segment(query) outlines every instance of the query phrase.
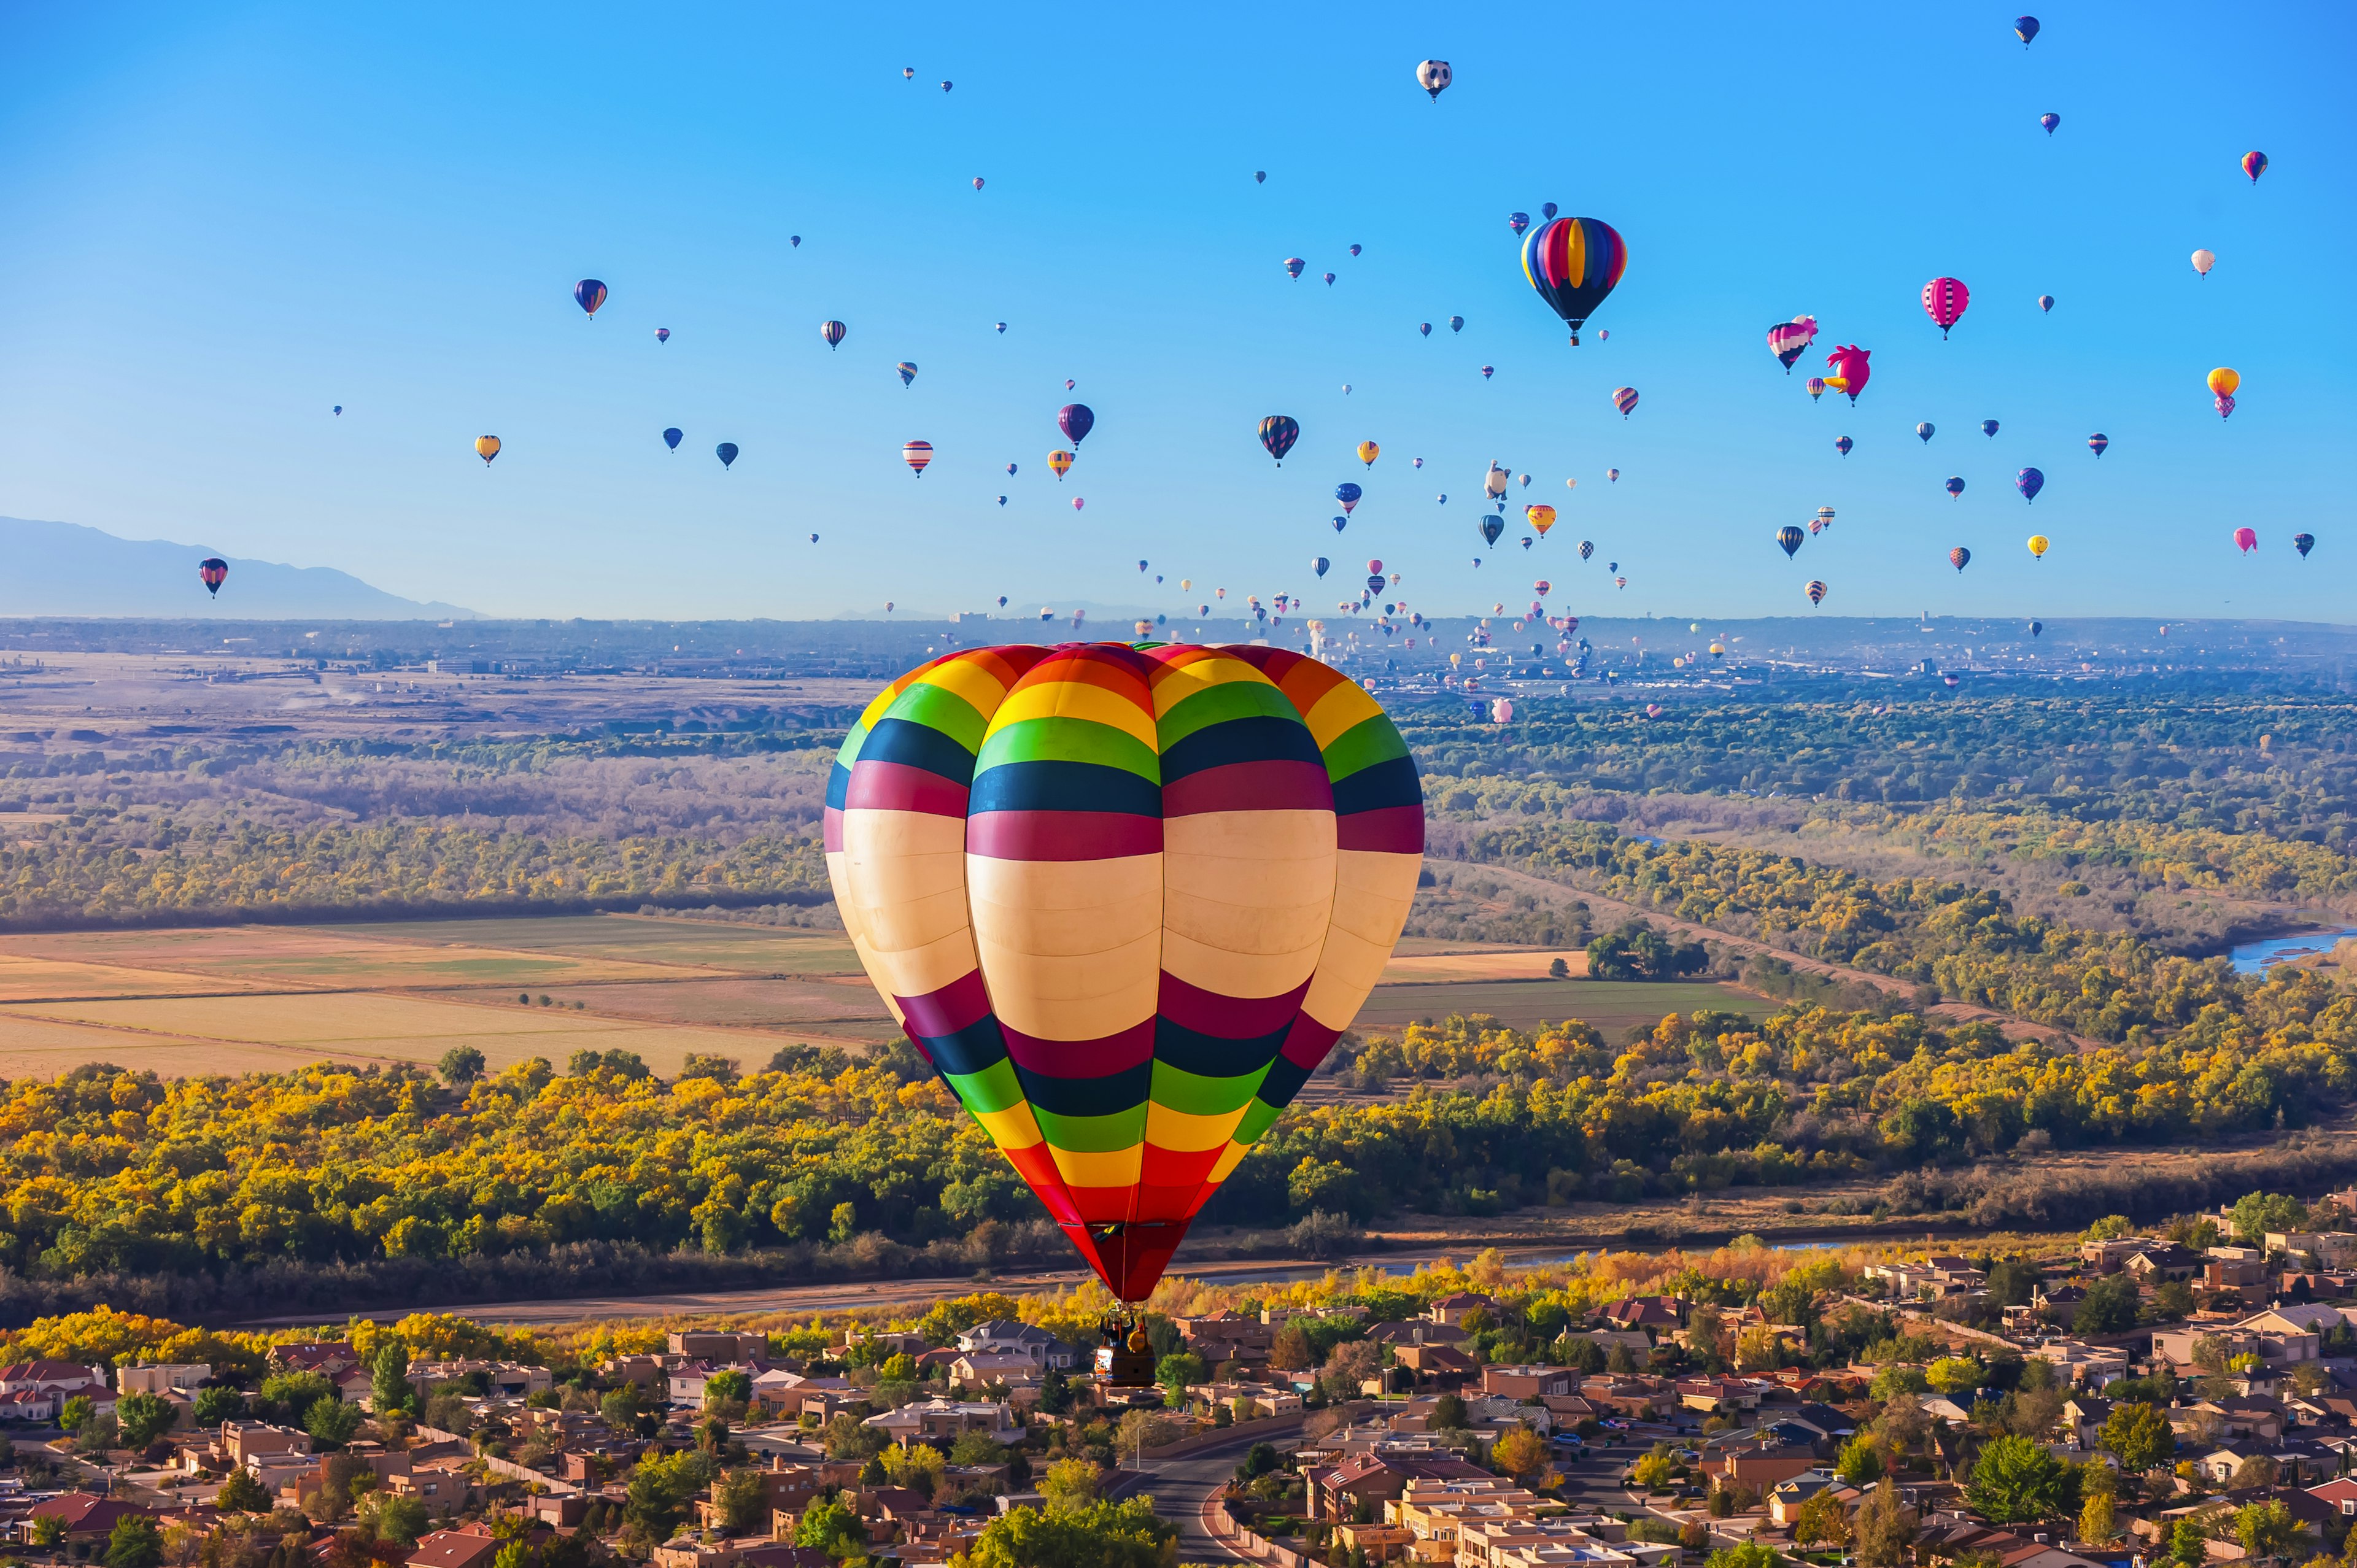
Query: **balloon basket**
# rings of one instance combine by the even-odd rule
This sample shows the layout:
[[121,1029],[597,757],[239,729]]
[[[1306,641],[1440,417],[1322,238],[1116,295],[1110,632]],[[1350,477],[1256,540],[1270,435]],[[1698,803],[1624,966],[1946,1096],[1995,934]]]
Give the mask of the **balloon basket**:
[[1108,1318],[1101,1326],[1103,1340],[1094,1353],[1093,1372],[1106,1391],[1157,1389],[1156,1362],[1151,1344],[1139,1321],[1135,1316]]

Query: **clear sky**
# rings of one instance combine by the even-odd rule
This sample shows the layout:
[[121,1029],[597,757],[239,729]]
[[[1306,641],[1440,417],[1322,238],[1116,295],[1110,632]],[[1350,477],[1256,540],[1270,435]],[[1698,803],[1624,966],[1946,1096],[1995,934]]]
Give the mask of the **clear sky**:
[[[2045,29],[2025,51],[2006,5],[774,7],[167,5],[0,8],[0,511],[354,573],[391,591],[518,616],[777,616],[1150,601],[1296,591],[1324,607],[1380,555],[1412,607],[1443,614],[1523,599],[1540,575],[1572,613],[1805,614],[1808,578],[1831,585],[1824,613],[2352,617],[2357,544],[2346,495],[2357,366],[2347,274],[2357,248],[2357,11],[2346,5],[2037,5]],[[1523,279],[1506,215],[1552,200],[1621,231],[1630,267],[1576,350]],[[1491,458],[1533,477],[1501,549],[1477,570],[1480,477]],[[1870,347],[1874,378],[1856,407],[1803,391],[1830,347]],[[1092,404],[1098,423],[1060,485],[1045,465],[1067,399]],[[1769,325],[1808,311],[1824,335],[1788,379],[1763,345]],[[1971,286],[1971,309],[1944,343],[1918,296],[1941,274]],[[1788,564],[1770,535],[1826,504],[1838,521]],[[1254,440],[1265,413],[1298,418],[1302,439],[1279,470]],[[2218,420],[2202,378],[2222,363],[2244,377],[2234,417]],[[1456,84],[1434,104],[1411,78],[1421,58],[1451,60]],[[1523,502],[1558,505],[1561,524],[1525,555]],[[1368,491],[1340,539],[1330,489],[1347,478]],[[612,290],[593,321],[569,297],[584,275]],[[899,458],[911,436],[936,447],[920,479]],[[2047,475],[2033,506],[2011,484],[2026,464]],[[2253,147],[2273,161],[2255,189],[2236,164]],[[488,471],[470,447],[487,431],[507,445]],[[1608,401],[1625,383],[1643,399],[1625,422]]]

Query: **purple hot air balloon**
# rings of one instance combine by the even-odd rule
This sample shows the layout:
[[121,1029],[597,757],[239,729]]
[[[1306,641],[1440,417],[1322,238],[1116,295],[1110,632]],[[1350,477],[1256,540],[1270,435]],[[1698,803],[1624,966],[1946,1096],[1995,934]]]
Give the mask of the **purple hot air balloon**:
[[2017,488],[2023,495],[2026,501],[2034,502],[2035,498],[2043,487],[2044,478],[2040,470],[2033,467],[2022,468],[2017,476]]
[[2061,123],[2059,113],[2049,112],[2040,115],[2040,124],[2050,136]]
[[1093,413],[1087,405],[1077,403],[1061,407],[1057,417],[1059,427],[1076,448],[1092,428],[1094,420]]

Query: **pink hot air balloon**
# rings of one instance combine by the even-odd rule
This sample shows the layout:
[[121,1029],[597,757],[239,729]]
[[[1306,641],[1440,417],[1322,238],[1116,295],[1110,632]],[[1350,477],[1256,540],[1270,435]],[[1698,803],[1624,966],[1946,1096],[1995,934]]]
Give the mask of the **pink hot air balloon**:
[[1943,338],[1965,311],[1969,303],[1969,290],[1960,279],[1943,276],[1925,284],[1921,295],[1922,306],[1930,318],[1942,328]]
[[2222,420],[2230,416],[2236,405],[2233,394],[2221,393],[2213,397],[2213,404]]
[[2235,529],[2233,535],[2233,541],[2242,553],[2248,553],[2255,549],[2256,538],[2255,530],[2247,526]]

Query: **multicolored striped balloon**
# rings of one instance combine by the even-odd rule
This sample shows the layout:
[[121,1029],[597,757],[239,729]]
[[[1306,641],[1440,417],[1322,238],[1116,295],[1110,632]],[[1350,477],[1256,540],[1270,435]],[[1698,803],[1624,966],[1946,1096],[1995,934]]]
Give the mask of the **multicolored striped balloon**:
[[1541,298],[1570,326],[1572,345],[1577,346],[1580,328],[1617,285],[1625,271],[1629,252],[1621,236],[1608,224],[1589,217],[1557,218],[1530,231],[1523,241],[1522,258],[1526,278]]
[[1075,642],[959,650],[907,673],[872,701],[842,746],[829,785],[823,840],[838,906],[868,974],[906,1030],[1116,1295],[1134,1302],[1148,1294],[1197,1212],[1297,1093],[1371,992],[1406,918],[1421,865],[1425,820],[1415,763],[1391,721],[1361,688],[1321,662],[1275,648]]

